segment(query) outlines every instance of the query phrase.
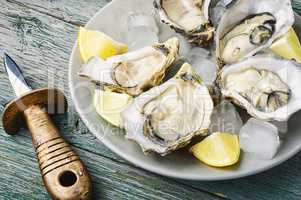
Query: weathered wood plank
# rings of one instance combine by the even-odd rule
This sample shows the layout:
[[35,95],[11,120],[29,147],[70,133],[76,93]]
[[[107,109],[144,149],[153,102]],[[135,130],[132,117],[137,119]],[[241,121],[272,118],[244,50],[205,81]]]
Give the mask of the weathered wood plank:
[[301,199],[301,192],[300,187],[301,183],[300,179],[301,175],[300,168],[299,166],[301,162],[301,154],[299,154],[288,161],[277,167],[273,169],[263,173],[253,176],[236,180],[231,181],[211,182],[182,182],[185,184],[199,188],[205,189],[213,193],[221,193],[232,199],[238,200],[253,199],[269,200],[271,199],[275,200],[292,199],[297,200]]
[[[53,1],[51,0],[7,0],[8,2],[15,3],[20,5],[29,7],[38,11],[52,16],[57,18],[74,24],[83,25],[101,8],[112,0],[68,0],[70,1],[58,0]],[[292,0],[294,8],[297,12],[301,12],[301,4],[300,0]]]
[[[72,0],[73,4],[69,5],[69,2],[57,0],[58,1],[31,1],[27,0],[21,1],[10,0],[8,3],[4,0],[0,0],[2,7],[0,11],[0,49],[6,49],[14,56],[20,65],[24,66],[26,73],[37,88],[49,84],[60,88],[68,92],[66,80],[68,58],[74,41],[76,37],[76,28],[74,24],[82,24],[98,10],[94,5],[104,1],[82,1],[86,3],[82,5],[81,1]],[[194,191],[201,195],[200,190],[207,190],[216,193],[222,193],[232,199],[300,199],[300,173],[298,169],[301,157],[300,154],[282,166],[281,166],[264,174],[234,181],[218,182],[194,182],[180,181],[184,184],[198,188]],[[90,158],[84,157],[84,161],[89,163],[89,171],[91,166],[96,168],[90,172],[95,175],[104,158],[107,162],[103,166],[116,167],[120,166],[134,170],[129,174],[134,174],[138,177],[131,177],[125,176],[125,179],[134,179],[144,177],[143,172],[134,168],[130,168],[127,163],[111,152],[101,144],[91,135],[79,120],[71,105],[71,110],[66,119],[62,118],[56,118],[67,139],[80,148],[89,150],[90,152],[80,150],[81,154],[86,153],[93,157],[102,158],[91,161]],[[3,166],[3,171],[7,170],[11,170],[6,179],[1,180],[0,187],[0,191],[16,191],[24,193],[24,198],[28,199],[32,197],[30,191],[34,190],[35,198],[40,199],[48,198],[41,186],[41,181],[37,170],[31,173],[32,169],[27,169],[23,172],[21,166],[15,167],[14,163],[21,159],[31,159],[31,168],[37,169],[37,165],[35,162],[33,151],[28,152],[21,149],[19,153],[12,151],[6,155],[6,160],[2,163],[0,160],[0,166]],[[1,88],[0,101],[2,112],[4,103],[13,97],[12,93],[2,68],[0,67]],[[30,148],[30,140],[24,131],[20,136],[12,138],[17,142],[15,148],[18,149],[25,143],[26,149]],[[175,192],[167,190],[163,191],[159,189],[157,193],[164,193],[166,199],[172,199],[173,195],[168,194]],[[4,140],[1,152],[7,149],[6,145],[12,145]],[[21,197],[16,193],[11,196],[2,196],[11,199]],[[168,179],[162,178],[162,179],[175,187],[177,184]],[[68,10],[61,11],[63,3],[68,3]],[[95,179],[101,178],[103,173],[108,172],[101,170]],[[96,190],[102,186],[96,181]],[[111,185],[119,179],[113,179],[112,183],[106,179]],[[111,188],[105,188],[103,193],[107,193]],[[1,131],[0,137],[8,137]],[[29,184],[27,188],[23,186],[29,183],[33,183],[34,187]],[[122,194],[120,198],[131,198]],[[67,19],[68,15],[77,17]],[[14,184],[20,182],[15,190]],[[134,194],[129,187],[128,193]],[[63,23],[67,21],[73,22],[71,24]],[[86,4],[92,5],[92,6],[82,7]],[[36,179],[26,179],[29,177],[35,177]],[[12,160],[8,166],[7,160]],[[2,187],[7,181],[6,188]],[[74,5],[81,5],[73,9]],[[153,180],[153,176],[149,175],[150,179]],[[22,2],[27,6],[18,4]],[[64,16],[64,12],[69,13]],[[117,164],[111,160],[119,162]],[[23,173],[18,173],[19,169]],[[165,184],[160,186],[167,187]],[[143,187],[144,183],[139,186]],[[21,179],[25,179],[22,183]],[[37,196],[40,192],[41,196]]]
[[[53,18],[46,15],[35,12],[20,6],[2,1],[1,5],[4,5],[0,12],[0,21],[1,27],[0,31],[1,39],[0,49],[8,51],[22,68],[33,86],[37,88],[47,86],[61,88],[69,97],[68,90],[67,74],[68,72],[68,59],[77,34],[77,28],[72,25]],[[66,118],[60,118],[57,120],[66,134],[67,139],[74,143],[80,143],[83,134],[86,141],[96,144],[95,137],[88,133],[87,129],[83,125],[73,107],[70,106],[69,112]],[[11,91],[10,85],[4,72],[4,68],[0,67],[1,86],[3,90],[0,95],[1,109],[3,109],[3,105],[10,99],[14,97]],[[106,148],[102,149],[103,145],[100,145],[100,151],[106,150],[108,154],[110,152]],[[86,145],[88,149],[92,145]],[[1,64],[3,59],[0,59]],[[70,105],[72,104],[69,98]],[[69,134],[73,132],[76,134]]]
[[297,13],[301,14],[301,1],[299,0],[292,0],[292,2],[294,9]]
[[37,0],[33,1],[29,0],[7,0],[8,2],[13,3],[19,4],[23,7],[29,7],[38,11],[42,13],[45,13],[54,17],[70,23],[79,25],[83,25],[101,8],[112,0],[70,0],[66,1],[62,0],[58,0],[54,1],[50,0]]
[[[192,200],[199,199],[220,199],[214,196],[189,187],[180,185],[166,178],[155,176],[153,174],[136,169],[124,164],[113,162],[109,159],[75,148],[85,163],[92,177],[94,189],[94,199],[150,199],[148,200],[156,199],[160,200],[169,199],[173,199],[177,200],[188,199]],[[39,173],[37,161],[29,140],[27,137],[19,136],[14,137],[0,137],[0,164],[1,168],[0,185],[0,190],[4,194],[0,193],[1,199],[49,199],[45,190]]]
[[[72,45],[76,37],[76,27],[62,21],[20,6],[15,4],[7,3],[1,0],[2,8],[0,12],[0,48],[8,51],[24,69],[24,70],[36,87],[42,87],[48,84],[62,89],[67,93],[67,64]],[[214,195],[207,194],[198,190],[183,186],[171,180],[164,178],[160,178],[151,174],[118,162],[112,161],[112,159],[118,161],[119,158],[112,154],[89,133],[79,125],[78,118],[75,112],[71,109],[67,120],[59,123],[60,127],[64,129],[63,133],[69,141],[77,146],[98,152],[98,156],[87,151],[80,150],[83,159],[87,164],[94,179],[95,190],[104,193],[96,197],[104,196],[108,199],[181,199],[187,198],[192,199],[216,199]],[[0,135],[2,140],[0,149],[1,153],[0,165],[2,173],[0,184],[0,191],[9,191],[4,194],[0,194],[3,198],[8,199],[18,198],[30,199],[34,198],[39,199],[47,198],[47,196],[41,182],[34,153],[31,147],[31,141],[26,132],[20,132],[21,136],[11,137],[6,135],[1,128]],[[1,88],[0,98],[2,111],[5,103],[13,97],[3,66],[0,68]],[[148,186],[152,191],[147,191]],[[99,155],[105,155],[108,159]],[[60,120],[56,118],[57,123]],[[137,190],[141,190],[140,194]],[[104,181],[105,184],[100,183]],[[0,64],[3,65],[1,60]]]

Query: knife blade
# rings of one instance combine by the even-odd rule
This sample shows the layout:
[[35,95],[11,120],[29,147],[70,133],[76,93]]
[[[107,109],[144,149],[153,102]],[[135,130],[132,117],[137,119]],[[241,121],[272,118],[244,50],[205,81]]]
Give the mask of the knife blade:
[[8,75],[10,82],[15,94],[17,97],[21,96],[26,93],[32,91],[32,89],[28,83],[27,82],[21,70],[17,64],[15,62],[8,54],[4,53],[4,63],[5,69]]

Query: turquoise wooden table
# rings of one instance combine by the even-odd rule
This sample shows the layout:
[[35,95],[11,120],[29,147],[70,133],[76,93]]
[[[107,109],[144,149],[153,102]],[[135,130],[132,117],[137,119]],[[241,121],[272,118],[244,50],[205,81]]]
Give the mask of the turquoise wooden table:
[[[7,51],[23,69],[32,85],[37,88],[45,86],[57,87],[63,90],[69,97],[69,113],[64,116],[56,116],[54,119],[65,137],[79,154],[88,168],[93,180],[94,199],[127,199],[132,200],[141,199],[204,200],[230,199],[239,200],[256,199],[271,200],[301,200],[301,153],[279,166],[269,171],[253,176],[236,180],[217,182],[192,182],[172,179],[156,175],[134,166],[113,153],[97,140],[86,128],[75,111],[69,94],[67,81],[68,61],[74,41],[76,40],[78,27],[85,24],[97,11],[109,2],[109,0],[0,0],[0,51]],[[5,134],[1,125],[0,132],[0,199],[50,199],[43,185],[34,151],[32,147],[31,140],[26,130],[22,130],[20,134],[12,137]],[[1,114],[6,103],[14,97],[4,69],[2,59],[0,59],[0,106]],[[295,10],[301,12],[301,0],[294,0]]]

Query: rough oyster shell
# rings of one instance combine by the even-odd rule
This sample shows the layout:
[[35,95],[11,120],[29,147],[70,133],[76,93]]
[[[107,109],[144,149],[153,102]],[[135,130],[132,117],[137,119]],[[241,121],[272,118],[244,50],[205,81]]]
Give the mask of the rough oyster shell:
[[222,70],[219,78],[219,82],[222,94],[226,97],[232,99],[234,103],[246,109],[250,115],[259,119],[266,120],[287,121],[291,115],[301,109],[301,91],[300,87],[301,83],[301,70],[300,65],[292,61],[278,59],[270,57],[255,56],[238,63],[226,67]]
[[222,64],[231,64],[253,55],[271,45],[273,41],[288,31],[290,27],[294,24],[294,14],[290,0],[261,0],[256,2],[248,0],[239,0],[227,10],[223,16],[217,29],[216,37],[217,49],[217,56]]
[[186,37],[189,42],[195,45],[200,46],[206,46],[213,39],[214,33],[214,28],[211,26],[209,18],[209,8],[211,0],[155,0],[154,5],[159,15],[162,22],[167,24],[177,32],[181,34]]
[[177,58],[179,49],[179,40],[176,38],[172,38],[163,43],[157,43],[150,47],[146,47],[142,49],[121,55],[111,57],[106,60],[102,60],[101,58],[93,58],[85,64],[79,73],[80,76],[87,77],[96,83],[104,87],[104,89],[115,92],[126,93],[132,96],[136,96],[149,89],[160,84],[164,77],[166,72]]
[[175,77],[169,80],[163,84],[148,91],[135,98],[128,108],[121,113],[126,131],[126,138],[137,142],[142,148],[145,153],[150,152],[156,152],[162,155],[165,155],[188,144],[193,137],[197,135],[206,134],[210,124],[210,119],[213,108],[213,103],[207,88],[202,83],[200,78],[193,70],[189,64],[185,63]]

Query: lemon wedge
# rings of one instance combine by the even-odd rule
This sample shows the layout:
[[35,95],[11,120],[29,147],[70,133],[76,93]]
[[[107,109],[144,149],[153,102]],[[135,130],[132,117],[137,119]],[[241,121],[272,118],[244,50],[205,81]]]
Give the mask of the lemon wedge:
[[301,62],[301,47],[299,39],[296,33],[293,28],[290,28],[290,29],[286,34],[275,41],[270,47],[271,50],[275,53],[286,59],[294,59],[298,62]]
[[104,91],[96,89],[95,91],[94,100],[94,106],[99,115],[103,117],[106,120],[113,125],[118,127],[122,127],[122,119],[120,115],[121,113],[131,101],[132,97],[126,94],[115,93],[108,91]]
[[120,43],[103,33],[98,31],[89,30],[85,28],[81,27],[80,28],[78,37],[78,41],[80,53],[82,58],[84,62],[87,62],[91,57],[98,56],[104,59],[105,59],[111,56],[124,53],[128,51],[128,46],[125,44]]
[[225,167],[233,165],[238,162],[240,155],[240,147],[238,137],[239,136],[228,133],[224,133],[216,132],[218,133],[214,133],[206,138],[201,142],[193,146],[191,149],[192,154],[201,161],[208,165],[215,167]]

